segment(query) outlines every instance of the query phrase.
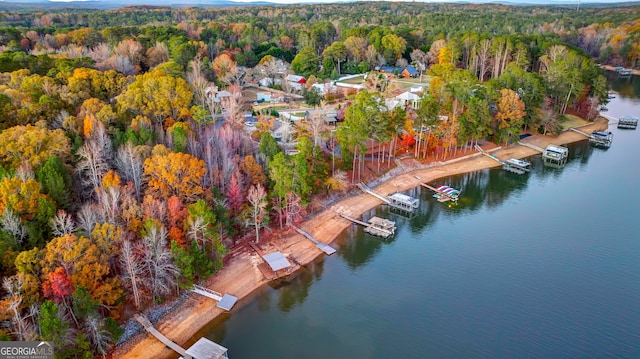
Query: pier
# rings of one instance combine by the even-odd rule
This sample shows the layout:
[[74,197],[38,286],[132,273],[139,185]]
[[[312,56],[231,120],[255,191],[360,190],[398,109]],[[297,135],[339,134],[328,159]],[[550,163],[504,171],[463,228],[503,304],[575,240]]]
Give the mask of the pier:
[[601,132],[595,131],[590,134],[582,131],[575,128],[570,128],[571,131],[581,134],[589,139],[589,143],[597,147],[602,147],[607,148],[611,147],[613,135],[610,131],[605,132]]
[[364,227],[364,231],[369,234],[382,237],[387,238],[391,236],[395,233],[396,227],[395,222],[382,218],[375,216],[371,218],[366,222],[350,217],[340,212],[340,216],[356,224],[362,225]]
[[475,149],[484,155],[496,161],[501,164],[503,169],[509,172],[520,174],[525,174],[531,170],[531,163],[527,161],[511,158],[505,161],[498,158],[494,155],[490,154],[485,151],[479,146],[475,144]]
[[337,251],[334,248],[313,238],[310,234],[294,225],[290,224],[289,226],[308,239],[312,242],[321,250],[326,254],[329,255],[333,254]]
[[377,193],[371,189],[363,183],[358,183],[357,186],[365,193],[367,193],[379,199],[391,207],[407,212],[411,212],[419,206],[419,200],[415,198],[405,195],[401,193],[395,193],[391,195],[386,197],[382,195]]
[[199,294],[206,297],[214,300],[218,302],[216,306],[224,310],[229,311],[234,306],[238,299],[238,298],[232,295],[226,294],[223,295],[219,293],[208,288],[197,285],[194,285],[191,291],[194,293]]
[[538,152],[542,153],[546,150],[536,145],[526,142],[518,142],[518,144],[532,149]]
[[179,354],[186,359],[195,359],[190,355],[188,354],[186,350],[171,340],[155,329],[152,323],[144,316],[136,313],[133,317],[136,321],[142,325],[147,332],[155,337],[166,346]]
[[[436,188],[422,182],[420,185],[431,190],[436,193],[432,196],[440,202],[444,202],[451,201],[456,202],[459,198],[461,191],[448,186],[440,186]],[[415,176],[418,178],[420,177]]]

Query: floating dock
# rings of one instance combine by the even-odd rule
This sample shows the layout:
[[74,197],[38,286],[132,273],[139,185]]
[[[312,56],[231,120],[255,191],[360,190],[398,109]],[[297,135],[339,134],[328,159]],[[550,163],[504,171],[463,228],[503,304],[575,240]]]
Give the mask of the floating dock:
[[563,146],[548,145],[542,154],[543,161],[545,165],[558,168],[563,166],[566,164],[568,157],[568,148]]
[[289,224],[289,226],[308,239],[312,242],[321,250],[326,254],[329,255],[333,254],[337,251],[334,248],[313,238],[310,234],[294,225]]
[[391,195],[386,197],[382,195],[377,193],[371,189],[363,183],[358,183],[357,185],[362,191],[371,195],[381,200],[393,208],[412,213],[414,209],[418,208],[420,200],[401,193],[395,193]]
[[356,219],[350,217],[344,214],[340,213],[340,216],[352,222],[363,226],[366,233],[373,235],[382,237],[387,238],[395,234],[396,227],[395,222],[390,220],[378,217],[372,217],[366,222]]
[[570,128],[571,131],[578,133],[588,138],[590,144],[594,146],[599,147],[609,148],[612,144],[613,136],[612,132],[608,131],[595,131],[590,134],[582,131],[575,128]]
[[234,306],[238,299],[238,298],[232,295],[226,294],[222,295],[222,294],[205,287],[194,285],[193,289],[190,290],[194,293],[196,293],[214,300],[218,302],[216,306],[224,310],[229,311]]
[[617,128],[622,129],[631,129],[635,130],[637,128],[638,124],[638,117],[632,116],[623,116],[618,119]]
[[448,186],[443,185],[438,187],[433,187],[425,183],[421,183],[420,185],[431,190],[435,192],[433,196],[435,198],[441,203],[449,201],[457,202],[459,198],[461,191]]
[[609,148],[611,146],[613,137],[613,133],[609,131],[593,131],[589,138],[589,143],[597,147]]
[[479,146],[475,145],[476,150],[482,154],[496,161],[501,164],[503,169],[509,172],[520,174],[525,174],[531,170],[531,163],[527,161],[511,158],[507,160],[502,160],[498,158],[494,155],[490,154],[485,151]]

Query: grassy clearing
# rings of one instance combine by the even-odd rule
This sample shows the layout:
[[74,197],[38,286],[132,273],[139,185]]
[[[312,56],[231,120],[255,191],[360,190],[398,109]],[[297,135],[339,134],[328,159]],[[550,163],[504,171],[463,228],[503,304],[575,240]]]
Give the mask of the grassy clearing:
[[365,82],[364,77],[365,76],[359,76],[357,77],[356,77],[340,81],[337,81],[341,83],[352,84],[362,84]]
[[569,128],[582,126],[588,124],[589,122],[577,116],[573,115],[565,115],[567,119],[567,120],[562,123],[562,130],[564,131],[569,129]]

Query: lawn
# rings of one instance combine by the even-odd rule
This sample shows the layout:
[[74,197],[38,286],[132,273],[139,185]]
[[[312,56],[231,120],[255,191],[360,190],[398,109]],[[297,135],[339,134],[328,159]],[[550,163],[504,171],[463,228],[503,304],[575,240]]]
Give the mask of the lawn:
[[338,82],[342,83],[351,84],[362,84],[365,82],[364,78],[364,74],[363,76],[360,76],[344,80]]
[[569,129],[569,128],[582,126],[588,124],[589,122],[577,116],[568,114],[564,116],[566,116],[567,120],[562,123],[562,130],[565,131]]

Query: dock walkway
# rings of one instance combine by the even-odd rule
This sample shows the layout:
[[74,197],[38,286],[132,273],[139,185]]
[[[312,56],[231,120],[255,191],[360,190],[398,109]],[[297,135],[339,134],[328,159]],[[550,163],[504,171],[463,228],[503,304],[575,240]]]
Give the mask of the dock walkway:
[[523,146],[528,147],[537,151],[541,153],[544,153],[545,151],[546,150],[536,145],[530,143],[524,142],[519,142],[517,143]]
[[502,167],[506,171],[522,175],[528,172],[530,168],[530,164],[528,161],[524,161],[511,158],[507,161],[499,159],[496,155],[490,154],[485,151],[479,146],[475,144],[475,149],[480,153],[486,156],[499,163]]
[[192,359],[192,357],[187,354],[186,350],[165,336],[154,328],[152,323],[144,316],[139,314],[135,314],[133,318],[142,325],[146,331],[155,337],[164,344],[168,347],[176,352],[186,359]]
[[388,204],[392,203],[390,201],[390,200],[383,196],[377,193],[371,189],[366,185],[363,183],[358,183],[357,185],[362,191],[371,195],[379,199],[385,203]]
[[211,289],[197,285],[195,285],[191,291],[214,300],[218,302],[216,306],[227,311],[231,310],[232,306],[237,302],[238,298],[232,295],[219,293]]
[[333,254],[337,251],[334,248],[313,238],[310,234],[305,231],[294,225],[290,224],[289,226],[308,239],[312,242],[321,250],[326,254],[329,255]]

